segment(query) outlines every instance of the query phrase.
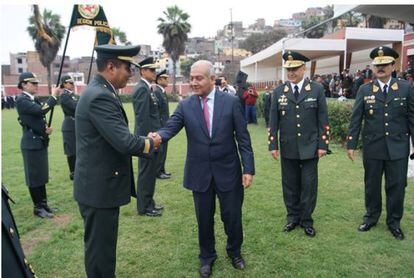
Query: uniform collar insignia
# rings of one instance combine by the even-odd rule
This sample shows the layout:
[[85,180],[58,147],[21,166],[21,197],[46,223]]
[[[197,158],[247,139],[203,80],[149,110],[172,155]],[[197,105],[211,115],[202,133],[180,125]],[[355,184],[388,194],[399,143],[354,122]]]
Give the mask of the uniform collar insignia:
[[397,89],[398,91],[398,83],[396,82],[394,83],[392,84],[394,85],[391,85],[392,90],[396,91]]
[[289,90],[289,88],[286,84],[284,88],[284,93],[287,93]]
[[373,93],[377,93],[379,91],[379,87],[378,86],[374,84],[373,87]]
[[310,84],[307,84],[305,87],[306,92],[307,91],[311,91],[311,87]]

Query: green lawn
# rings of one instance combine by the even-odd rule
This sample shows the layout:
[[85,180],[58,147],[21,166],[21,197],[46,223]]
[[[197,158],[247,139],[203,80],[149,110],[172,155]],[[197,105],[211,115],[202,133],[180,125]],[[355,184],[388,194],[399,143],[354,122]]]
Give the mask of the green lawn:
[[[364,211],[363,194],[363,169],[360,157],[354,164],[347,159],[344,149],[337,145],[332,145],[333,154],[322,159],[319,165],[319,189],[318,202],[314,215],[317,236],[312,239],[305,236],[302,228],[287,234],[281,232],[285,219],[285,209],[282,197],[280,167],[279,162],[272,160],[267,151],[267,132],[262,120],[258,126],[249,126],[255,155],[256,171],[252,187],[245,192],[244,213],[243,217],[245,238],[242,251],[248,267],[242,272],[233,269],[225,252],[225,237],[220,217],[216,213],[216,237],[218,257],[213,272],[214,277],[360,277],[414,277],[414,183],[410,181],[406,193],[405,210],[402,226],[407,238],[401,242],[394,239],[388,231],[385,222],[385,216],[381,217],[379,224],[368,233],[359,233],[356,229],[361,222]],[[32,203],[25,183],[20,144],[21,131],[15,111],[2,111],[2,179],[16,203],[12,207],[27,255],[39,277],[85,277],[83,261],[83,226],[77,206],[72,196],[72,184],[68,177],[68,168],[64,154],[60,129],[63,113],[58,106],[54,116],[54,132],[51,137],[49,152],[50,182],[47,187],[50,202],[61,210],[53,220],[42,220],[32,215]],[[121,210],[117,256],[117,277],[198,277],[198,258],[197,229],[191,192],[182,187],[183,169],[186,151],[186,135],[182,132],[170,142],[166,168],[173,174],[172,179],[164,181],[157,181],[156,201],[165,205],[164,215],[160,218],[137,217],[135,199]],[[129,116],[131,131],[134,125],[132,105],[128,102],[125,107]],[[137,161],[135,157],[134,164],[136,173]]]

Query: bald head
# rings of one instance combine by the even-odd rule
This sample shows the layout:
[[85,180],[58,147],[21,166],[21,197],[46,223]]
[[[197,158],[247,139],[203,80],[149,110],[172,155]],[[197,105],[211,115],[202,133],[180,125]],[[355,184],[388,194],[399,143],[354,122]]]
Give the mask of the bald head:
[[206,96],[214,89],[215,85],[215,76],[214,69],[212,63],[206,60],[200,60],[196,62],[191,66],[190,79],[190,85],[193,91],[197,95],[202,96]]
[[211,77],[211,76],[215,76],[213,65],[210,61],[206,60],[198,60],[200,61],[196,61],[191,67],[191,71],[196,70],[201,72],[205,72],[206,76]]

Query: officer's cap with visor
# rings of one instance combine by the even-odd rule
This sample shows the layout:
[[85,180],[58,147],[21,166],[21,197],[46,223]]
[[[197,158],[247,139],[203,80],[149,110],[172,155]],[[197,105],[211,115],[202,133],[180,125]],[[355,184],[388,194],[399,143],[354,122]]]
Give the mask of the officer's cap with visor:
[[147,57],[139,63],[140,68],[143,69],[154,69],[154,70],[158,68],[158,66],[155,62],[153,57]]
[[73,85],[74,81],[71,76],[67,75],[63,75],[60,80],[61,85],[62,84],[67,83],[72,83]]
[[20,74],[19,78],[18,85],[17,85],[19,89],[23,89],[22,84],[23,83],[28,83],[28,82],[37,84],[38,83],[40,82],[37,78],[35,74],[31,72],[24,72]]
[[384,46],[380,46],[372,50],[370,54],[370,58],[373,60],[372,63],[374,66],[383,65],[387,65],[395,62],[395,61],[399,56],[399,54],[393,49],[389,47]]
[[306,62],[310,61],[310,59],[303,55],[297,52],[293,51],[286,51],[283,55],[283,57],[282,57],[285,62],[283,66],[283,67],[288,69],[291,68],[297,68],[301,66],[306,64]]
[[95,51],[97,52],[97,58],[100,59],[117,59],[122,61],[127,62],[137,67],[141,67],[139,65],[133,58],[135,56],[139,53],[140,49],[140,46],[123,46],[117,45],[106,44],[102,45],[99,45],[95,47]]

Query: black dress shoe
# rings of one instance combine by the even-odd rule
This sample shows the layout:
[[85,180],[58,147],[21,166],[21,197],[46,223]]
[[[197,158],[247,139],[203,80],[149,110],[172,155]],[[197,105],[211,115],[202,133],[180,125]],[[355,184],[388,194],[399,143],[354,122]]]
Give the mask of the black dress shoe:
[[242,270],[245,268],[245,263],[244,259],[240,256],[239,257],[235,257],[231,259],[232,264],[235,269]]
[[50,213],[47,211],[42,207],[35,207],[34,210],[34,215],[39,217],[42,218],[52,218],[55,216],[51,213]]
[[139,215],[145,216],[154,217],[162,216],[162,213],[160,211],[153,209],[155,210],[147,210],[147,211],[143,213],[139,213]]
[[171,173],[169,172],[164,172],[162,173],[168,176],[171,176]]
[[74,180],[74,172],[71,172],[69,176],[70,180]]
[[403,232],[400,228],[392,229],[394,228],[389,228],[389,229],[391,233],[394,237],[395,238],[398,240],[403,240],[405,237]]
[[316,234],[316,232],[314,228],[312,227],[305,227],[304,230],[305,234],[310,237],[314,237]]
[[370,229],[376,225],[376,223],[363,223],[358,227],[358,231],[363,232],[369,231]]
[[50,208],[47,204],[43,206],[43,207],[47,212],[52,213],[52,214],[57,212],[58,210],[57,208],[51,207]]
[[168,179],[171,177],[163,173],[160,174],[156,176],[158,177],[156,178],[161,179]]
[[283,231],[285,232],[289,232],[295,229],[298,224],[297,223],[289,222],[291,223],[287,223],[284,228]]
[[211,264],[207,264],[202,266],[201,266],[199,271],[200,275],[201,278],[207,278],[211,276],[212,268],[212,264],[210,265]]
[[156,204],[154,207],[155,210],[159,211],[164,209],[164,206],[160,204]]

